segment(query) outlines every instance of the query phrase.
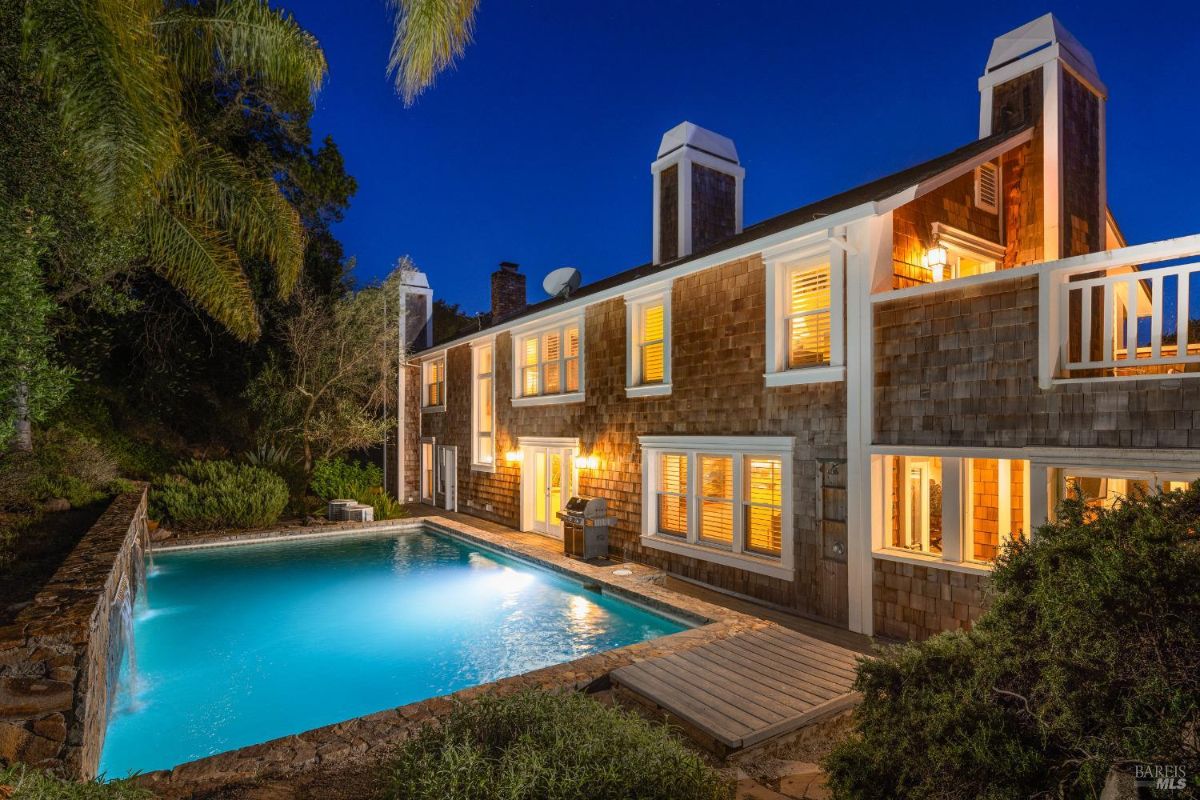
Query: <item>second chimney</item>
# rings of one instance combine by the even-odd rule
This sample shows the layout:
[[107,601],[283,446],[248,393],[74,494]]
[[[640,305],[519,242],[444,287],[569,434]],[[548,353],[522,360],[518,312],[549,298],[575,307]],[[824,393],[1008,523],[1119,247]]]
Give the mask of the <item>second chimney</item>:
[[734,143],[727,138],[686,121],[666,133],[662,138],[657,158],[651,166],[654,186],[653,229],[653,260],[656,265],[692,254],[742,231],[742,188],[745,172],[739,161]]
[[499,263],[499,269],[491,274],[491,311],[493,324],[525,311],[527,306],[526,276],[519,272],[519,264],[512,262],[504,261]]

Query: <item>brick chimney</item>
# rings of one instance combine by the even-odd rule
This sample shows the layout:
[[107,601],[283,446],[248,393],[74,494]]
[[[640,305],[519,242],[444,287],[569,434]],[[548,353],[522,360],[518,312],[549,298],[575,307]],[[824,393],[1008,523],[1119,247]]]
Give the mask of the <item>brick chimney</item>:
[[736,148],[730,139],[688,122],[683,122],[663,135],[657,157],[651,167],[654,185],[653,230],[653,262],[661,263],[684,257],[741,232],[744,169],[739,163]]
[[491,274],[491,311],[493,324],[525,311],[527,305],[526,276],[518,271],[520,266],[516,263],[505,261],[499,263],[499,269]]

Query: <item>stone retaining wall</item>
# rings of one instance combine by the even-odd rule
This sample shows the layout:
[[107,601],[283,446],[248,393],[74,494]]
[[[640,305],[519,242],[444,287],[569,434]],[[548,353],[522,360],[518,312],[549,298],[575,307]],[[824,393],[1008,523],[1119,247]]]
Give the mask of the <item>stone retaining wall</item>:
[[139,585],[146,543],[146,487],[118,496],[76,546],[43,589],[9,626],[0,628],[0,763],[19,761],[54,770],[67,776],[89,778],[95,776],[105,731],[111,691],[120,661],[120,603],[127,592],[131,603]]

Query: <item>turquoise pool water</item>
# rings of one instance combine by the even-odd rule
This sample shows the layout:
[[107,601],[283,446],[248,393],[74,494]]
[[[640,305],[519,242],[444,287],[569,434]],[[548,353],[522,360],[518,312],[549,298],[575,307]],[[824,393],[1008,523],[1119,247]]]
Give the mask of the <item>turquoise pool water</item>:
[[148,577],[147,602],[134,611],[134,667],[125,659],[99,768],[109,778],[169,767],[204,756],[298,732],[681,630],[685,626],[618,599],[595,593],[563,577],[432,532],[416,531],[367,536],[323,538],[160,553]]

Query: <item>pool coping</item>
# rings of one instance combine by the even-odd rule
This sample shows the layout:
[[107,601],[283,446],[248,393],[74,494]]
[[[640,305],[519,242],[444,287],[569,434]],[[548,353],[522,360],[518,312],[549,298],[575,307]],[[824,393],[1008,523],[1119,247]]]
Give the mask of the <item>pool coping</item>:
[[[248,532],[214,532],[191,535],[180,541],[154,547],[161,552],[308,538],[393,532],[425,527],[564,576],[654,612],[695,626],[684,630],[424,700],[218,754],[139,776],[136,782],[166,797],[187,797],[202,789],[262,778],[280,778],[322,766],[341,766],[363,761],[380,760],[421,726],[435,722],[458,704],[483,694],[510,694],[527,688],[573,690],[604,687],[609,672],[625,665],[690,649],[740,632],[774,626],[771,622],[670,590],[659,584],[662,572],[634,563],[602,567],[581,562],[549,549],[443,517],[423,516],[394,521],[285,528]],[[618,567],[632,570],[629,576],[612,575]]]

